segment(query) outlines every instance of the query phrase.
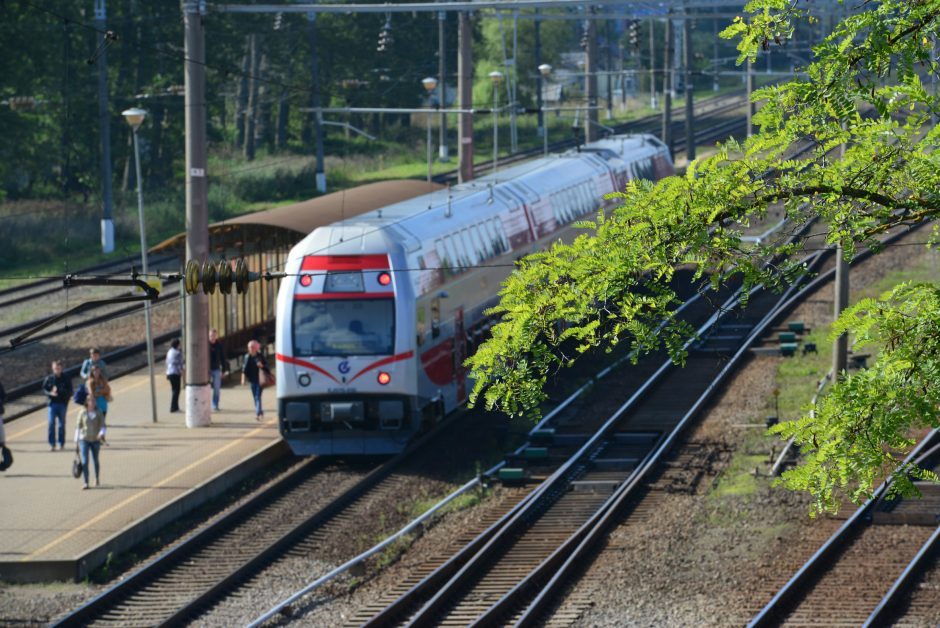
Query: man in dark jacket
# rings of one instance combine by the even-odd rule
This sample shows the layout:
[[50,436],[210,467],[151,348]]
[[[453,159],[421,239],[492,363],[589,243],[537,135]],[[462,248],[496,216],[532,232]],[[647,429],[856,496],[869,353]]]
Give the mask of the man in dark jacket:
[[52,373],[47,376],[43,382],[42,388],[48,399],[48,441],[53,452],[56,448],[56,423],[58,419],[58,443],[60,449],[64,449],[65,437],[65,421],[67,404],[73,393],[71,378],[63,374],[63,364],[61,360],[54,360],[52,364]]
[[229,368],[224,349],[222,344],[215,329],[210,329],[208,334],[209,344],[210,374],[212,389],[212,410],[219,411],[220,392],[223,374],[228,372]]

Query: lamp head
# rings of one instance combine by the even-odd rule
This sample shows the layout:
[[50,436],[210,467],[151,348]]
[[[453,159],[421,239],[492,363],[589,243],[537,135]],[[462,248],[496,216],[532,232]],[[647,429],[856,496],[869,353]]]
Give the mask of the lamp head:
[[491,80],[494,84],[498,84],[502,81],[504,74],[498,71],[491,71],[488,75]]
[[438,80],[433,77],[425,77],[421,82],[428,93],[433,92],[436,88],[438,84]]
[[138,129],[144,121],[148,113],[146,110],[135,107],[123,111],[122,114],[128,123],[134,131],[137,131]]
[[553,67],[549,64],[545,63],[538,66],[538,70],[543,77],[547,77],[552,73]]

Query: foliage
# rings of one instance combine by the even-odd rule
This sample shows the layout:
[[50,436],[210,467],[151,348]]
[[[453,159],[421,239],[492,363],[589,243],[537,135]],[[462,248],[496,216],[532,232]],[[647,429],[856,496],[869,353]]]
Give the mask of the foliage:
[[874,345],[884,346],[878,359],[871,367],[845,377],[817,406],[814,418],[807,417],[775,426],[772,431],[795,441],[808,455],[803,465],[784,474],[788,486],[809,491],[815,496],[817,510],[824,509],[834,502],[836,489],[844,489],[857,501],[869,497],[874,484],[898,467],[891,489],[896,494],[913,494],[913,479],[938,479],[934,473],[901,464],[901,452],[907,451],[916,442],[910,435],[914,429],[937,426],[940,391],[935,384],[940,376],[940,337],[937,333],[937,322],[940,318],[940,289],[936,285],[903,283],[878,299],[865,299],[845,311],[834,326],[832,338],[844,333],[854,333],[856,348]]
[[[921,74],[938,72],[930,47],[937,33],[940,0],[890,1],[862,5],[817,46],[804,78],[758,90],[752,98],[765,103],[754,118],[760,132],[743,142],[728,141],[712,156],[693,163],[685,175],[654,182],[632,181],[618,199],[622,206],[581,225],[585,232],[572,242],[525,258],[502,288],[500,304],[492,311],[502,316],[490,340],[468,362],[477,381],[472,399],[515,415],[532,410],[545,396],[542,388],[547,376],[593,347],[625,343],[642,353],[664,347],[676,362],[684,361],[682,343],[693,331],[673,316],[679,301],[673,281],[677,265],[691,265],[700,284],[719,285],[734,281],[777,288],[799,271],[801,242],[772,241],[755,248],[741,241],[742,228],[774,207],[783,207],[793,232],[815,219],[827,226],[827,243],[842,243],[848,255],[894,226],[932,220],[938,210],[940,170],[934,149],[939,131],[929,122],[938,102],[922,85]],[[850,378],[832,394],[831,416],[844,415],[843,422],[799,424],[808,456],[817,458],[787,480],[789,487],[811,490],[818,508],[835,508],[840,489],[859,499],[870,491],[889,454],[875,452],[906,448],[911,416],[892,407],[919,407],[923,424],[937,426],[937,410],[911,397],[916,389],[906,386],[890,394],[862,378]],[[810,4],[799,9],[785,0],[756,0],[747,6],[751,18],[737,20],[723,35],[737,38],[741,58],[756,58],[763,49],[785,44],[796,21],[817,19]],[[853,325],[864,319],[898,333],[898,348],[908,341],[926,349],[933,346],[902,334],[928,331],[930,310],[909,327],[891,326],[888,307],[858,309]],[[911,374],[889,359],[885,367],[895,383]],[[898,488],[907,489],[902,471]],[[764,266],[772,258],[786,261]]]

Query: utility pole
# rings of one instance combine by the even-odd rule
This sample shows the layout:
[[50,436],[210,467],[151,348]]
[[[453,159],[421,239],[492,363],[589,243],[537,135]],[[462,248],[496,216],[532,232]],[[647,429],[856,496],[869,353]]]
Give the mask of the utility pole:
[[[836,271],[834,301],[834,321],[838,319],[844,309],[848,308],[850,282],[849,277],[849,268],[844,256],[844,250],[840,240],[836,252]],[[835,341],[833,345],[833,359],[832,363],[833,373],[833,382],[838,381],[840,374],[847,368],[848,334],[841,334]],[[842,143],[839,150],[840,158],[845,158],[846,145]]]
[[650,99],[650,107],[655,110],[658,106],[655,71],[655,58],[656,54],[655,43],[655,21],[650,17],[649,26],[649,56],[650,60],[649,75]]
[[585,70],[586,92],[587,109],[585,117],[585,142],[591,142],[599,138],[598,131],[598,115],[597,108],[598,95],[597,72],[597,37],[595,21],[589,16],[586,22],[586,36],[587,40]]
[[754,81],[752,63],[749,57],[746,63],[746,103],[747,137],[751,137],[753,133],[753,121],[754,107],[751,101],[751,97],[754,90]]
[[443,112],[447,107],[446,57],[445,34],[445,30],[446,12],[442,11],[438,13],[438,36],[439,40],[438,45],[439,67],[440,101],[440,105],[442,112],[440,115],[439,134],[439,157],[440,161],[445,162],[449,160],[446,133],[447,114]]
[[[470,17],[468,12],[460,12],[458,19],[458,85],[460,105],[461,109],[469,111],[473,106],[472,98],[473,76],[472,37],[472,26]],[[473,118],[471,113],[459,113],[458,142],[459,182],[467,182],[473,180],[473,159],[474,155],[473,132]]]
[[612,102],[613,98],[612,85],[612,74],[611,35],[610,20],[606,20],[605,25],[606,71],[606,95],[607,99],[606,108],[606,120],[612,119]]
[[[541,71],[536,71],[536,78],[537,118],[537,134],[539,138],[544,138],[546,132],[545,125],[545,119],[543,109],[543,80]],[[541,54],[541,48],[540,27],[541,21],[539,16],[540,10],[535,8],[534,29],[534,64],[537,69],[542,65]]]
[[98,73],[98,109],[101,145],[101,169],[103,208],[101,224],[101,244],[103,253],[110,253],[114,251],[114,230],[112,214],[113,201],[112,196],[112,177],[110,123],[108,104],[107,59],[106,55],[108,42],[106,38],[106,0],[95,0],[95,22],[98,33],[97,65]]
[[673,35],[673,24],[671,18],[667,17],[665,21],[664,52],[663,75],[663,103],[664,105],[662,119],[662,141],[666,146],[671,157],[673,156],[672,137],[672,100],[671,96],[672,92],[672,57]]
[[313,88],[311,99],[311,105],[314,110],[314,129],[316,148],[316,164],[315,169],[316,189],[321,194],[327,191],[326,178],[324,168],[324,143],[321,104],[318,55],[318,36],[316,26],[316,12],[307,13],[309,40],[311,51],[310,69]]
[[[193,260],[201,264],[208,259],[208,221],[206,169],[207,163],[207,108],[205,94],[205,40],[203,20],[206,13],[205,0],[184,0],[185,64],[185,121],[186,143],[185,155],[186,169],[186,261]],[[208,298],[204,293],[186,296],[186,319],[185,340],[187,365],[186,374],[186,427],[208,426],[210,422],[211,387],[209,383],[208,328]]]
[[685,125],[686,145],[687,163],[691,163],[696,158],[696,146],[694,134],[694,105],[693,100],[694,96],[691,67],[692,63],[691,37],[690,33],[691,21],[687,14],[683,21],[683,29],[684,73],[685,103]]

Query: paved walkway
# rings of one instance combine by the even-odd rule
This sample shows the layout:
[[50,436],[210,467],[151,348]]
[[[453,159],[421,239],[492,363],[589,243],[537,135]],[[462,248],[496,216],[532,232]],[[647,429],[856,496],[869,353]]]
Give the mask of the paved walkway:
[[[280,439],[277,431],[274,391],[265,391],[266,421],[255,422],[250,390],[246,387],[222,388],[221,411],[213,414],[211,427],[186,429],[184,413],[168,413],[170,388],[163,374],[156,375],[158,422],[152,423],[147,369],[112,381],[113,398],[108,415],[108,445],[101,448],[101,487],[81,490],[82,480],[72,478],[73,436],[78,407],[70,402],[66,422],[66,450],[51,452],[47,440],[47,421],[45,409],[7,424],[7,443],[16,458],[13,466],[0,476],[0,580],[45,580],[74,568],[79,578],[100,561],[89,553],[106,557],[108,551],[123,550],[168,522],[167,505],[176,500],[174,517],[195,506],[205,496],[194,492],[212,479],[214,495],[242,478],[258,465],[259,452],[270,458]],[[128,529],[138,527],[135,539],[128,539]],[[47,564],[46,569],[30,568],[28,563]],[[147,519],[154,520],[148,531]],[[57,562],[57,570],[47,567]]]

